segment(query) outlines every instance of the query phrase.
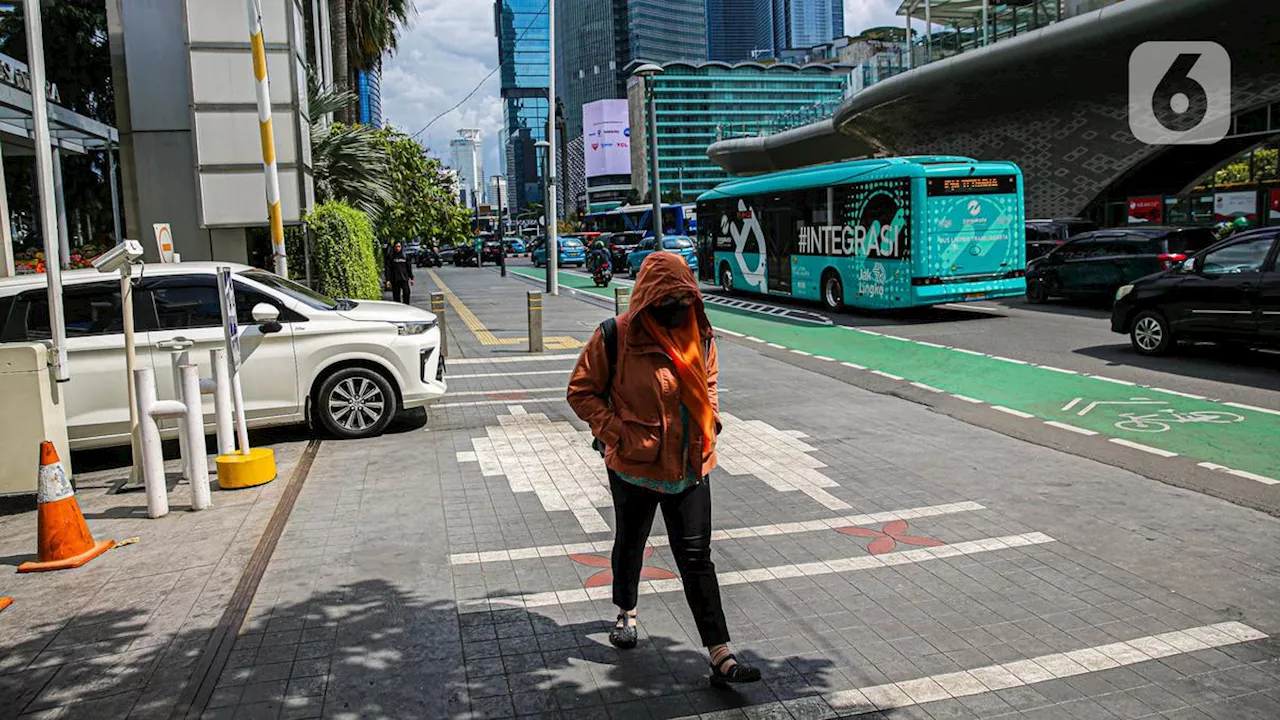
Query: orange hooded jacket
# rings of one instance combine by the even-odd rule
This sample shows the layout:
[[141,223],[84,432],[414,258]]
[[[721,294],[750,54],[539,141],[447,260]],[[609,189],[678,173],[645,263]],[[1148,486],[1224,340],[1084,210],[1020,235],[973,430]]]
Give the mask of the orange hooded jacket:
[[694,422],[689,423],[690,436],[685,457],[681,453],[681,401],[677,375],[670,357],[636,317],[649,306],[670,295],[688,291],[695,297],[692,309],[702,335],[708,342],[705,362],[710,400],[716,414],[717,433],[720,427],[718,396],[718,354],[697,282],[683,257],[675,253],[657,252],[645,259],[632,292],[630,309],[617,318],[617,360],[612,387],[606,387],[609,374],[607,353],[601,331],[597,330],[584,349],[569,379],[567,401],[579,417],[590,425],[593,435],[606,445],[605,465],[612,470],[648,479],[670,482],[683,481],[686,467],[695,468],[702,477],[717,465],[713,441],[703,453],[702,432]]

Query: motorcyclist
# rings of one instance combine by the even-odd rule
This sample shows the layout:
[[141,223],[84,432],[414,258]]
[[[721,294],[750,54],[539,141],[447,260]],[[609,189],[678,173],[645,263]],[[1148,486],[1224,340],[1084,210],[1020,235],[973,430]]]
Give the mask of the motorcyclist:
[[588,267],[593,273],[599,268],[603,267],[611,269],[611,264],[612,260],[607,248],[603,240],[596,240],[592,246],[592,250],[588,259]]

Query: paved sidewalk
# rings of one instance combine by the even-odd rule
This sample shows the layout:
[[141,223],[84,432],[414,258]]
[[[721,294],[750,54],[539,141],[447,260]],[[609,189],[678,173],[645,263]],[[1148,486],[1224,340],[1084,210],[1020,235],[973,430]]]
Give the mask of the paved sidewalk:
[[[642,639],[639,649],[621,653],[607,644],[611,503],[587,434],[562,399],[574,351],[549,351],[538,358],[506,345],[486,345],[473,327],[451,324],[450,394],[422,428],[409,428],[374,440],[324,444],[263,579],[234,652],[207,710],[206,717],[574,718],[771,717],[1272,718],[1280,710],[1280,569],[1280,521],[1263,514],[968,425],[897,398],[878,395],[762,354],[748,344],[722,343],[723,467],[713,474],[716,559],[737,651],[764,671],[767,681],[733,692],[713,690],[658,519],[640,607]],[[520,336],[525,284],[485,271],[447,268],[436,273],[485,328],[499,338]],[[546,300],[547,322],[557,333],[583,340],[609,311],[563,296]]]
[[[170,515],[156,520],[147,519],[144,492],[108,494],[107,490],[128,468],[76,474],[77,498],[96,540],[139,538],[137,543],[113,549],[79,569],[18,575],[15,566],[35,556],[37,519],[35,511],[0,517],[0,594],[14,596],[15,602],[0,614],[0,717],[85,718],[168,718],[186,687],[288,482],[306,443],[276,431],[268,445],[275,450],[279,478],[261,487],[231,492],[214,490],[212,510],[189,512],[190,486],[182,480],[169,491]],[[179,468],[176,461],[167,464],[172,478]],[[266,436],[254,432],[255,446]]]

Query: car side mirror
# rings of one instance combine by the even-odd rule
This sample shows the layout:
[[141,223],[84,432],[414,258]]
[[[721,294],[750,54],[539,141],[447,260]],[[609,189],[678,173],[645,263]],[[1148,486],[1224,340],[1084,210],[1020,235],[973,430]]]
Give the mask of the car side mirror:
[[264,334],[269,334],[279,332],[283,329],[282,325],[279,321],[279,310],[274,306],[267,303],[258,303],[252,309],[251,314],[254,321],[259,324],[259,330]]
[[1194,273],[1197,271],[1196,264],[1197,258],[1192,257],[1184,261],[1181,268],[1184,273]]

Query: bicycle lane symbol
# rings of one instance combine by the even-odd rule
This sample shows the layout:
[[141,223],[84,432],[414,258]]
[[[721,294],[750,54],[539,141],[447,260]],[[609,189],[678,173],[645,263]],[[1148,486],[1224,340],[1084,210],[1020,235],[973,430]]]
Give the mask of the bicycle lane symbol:
[[1062,407],[1062,412],[1071,411],[1080,408],[1074,415],[1082,418],[1101,406],[1143,406],[1142,411],[1119,412],[1120,420],[1113,424],[1116,429],[1132,432],[1147,433],[1161,433],[1170,430],[1174,425],[1202,423],[1217,424],[1230,424],[1244,422],[1244,416],[1232,412],[1203,410],[1198,411],[1180,412],[1170,406],[1168,401],[1139,397],[1134,397],[1124,401],[1093,401],[1086,403],[1084,398],[1076,398]]

